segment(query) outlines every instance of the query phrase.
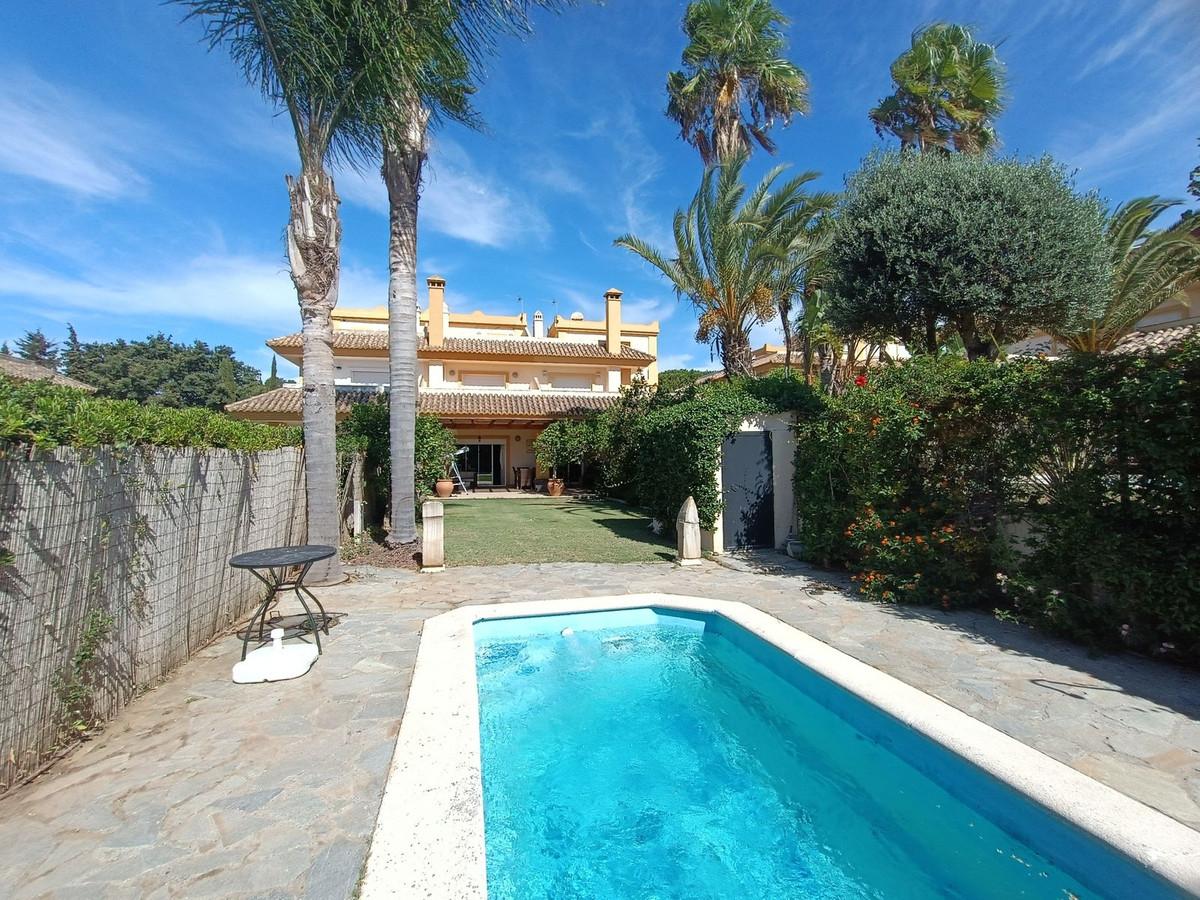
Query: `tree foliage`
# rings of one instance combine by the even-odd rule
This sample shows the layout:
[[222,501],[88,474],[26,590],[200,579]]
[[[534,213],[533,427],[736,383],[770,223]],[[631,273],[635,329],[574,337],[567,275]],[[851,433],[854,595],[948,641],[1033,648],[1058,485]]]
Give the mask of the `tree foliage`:
[[800,212],[812,199],[803,189],[817,174],[806,172],[775,187],[783,168],[774,168],[749,194],[740,179],[747,157],[742,155],[725,164],[708,169],[688,210],[677,210],[673,224],[676,256],[670,258],[643,240],[627,233],[613,242],[637,254],[668,278],[679,297],[687,297],[699,314],[696,341],[713,345],[728,376],[751,374],[750,328],[775,316],[780,261],[804,220]]
[[986,151],[998,143],[993,122],[1003,110],[1004,70],[993,45],[977,41],[969,28],[956,24],[936,23],[913,32],[911,47],[892,62],[891,71],[895,91],[869,112],[878,134],[890,133],[898,137],[903,148],[950,150],[975,153]]
[[657,386],[660,391],[669,392],[688,387],[695,383],[697,379],[710,373],[706,370],[682,368],[668,369],[660,371]]
[[1110,278],[1108,249],[1104,237],[1105,209],[1097,197],[1076,195],[1063,168],[1047,158],[1034,162],[959,154],[892,153],[871,155],[850,179],[836,214],[837,224],[831,255],[832,284],[831,323],[844,331],[886,339],[899,337],[910,349],[935,353],[947,333],[960,337],[970,358],[996,355],[1000,347],[1026,335],[1035,328],[1053,329],[1072,319],[1097,314],[1105,306]]
[[241,421],[219,412],[200,408],[174,409],[123,400],[96,397],[82,390],[54,385],[46,381],[16,381],[0,376],[0,443],[30,444],[40,448],[68,445],[77,447],[149,445],[209,448],[253,451],[298,445],[301,441],[300,429]]
[[258,370],[236,359],[232,348],[225,345],[210,346],[200,340],[187,345],[161,333],[149,336],[145,340],[100,342],[80,342],[73,335],[62,355],[62,373],[96,387],[99,396],[176,408],[199,407],[220,410],[227,404],[262,392],[264,387]]
[[563,477],[571,464],[593,461],[603,442],[597,437],[598,418],[562,419],[549,423],[531,444],[538,466],[555,478]]
[[727,162],[751,151],[754,142],[771,154],[776,150],[768,132],[777,119],[787,126],[794,115],[804,115],[809,111],[808,80],[804,72],[784,57],[785,43],[783,28],[788,22],[769,0],[696,0],[688,5],[682,25],[688,40],[682,59],[684,68],[667,75],[668,116],[679,124],[683,139],[697,148],[705,165]]
[[[391,464],[389,425],[389,408],[386,398],[380,397],[365,403],[355,403],[346,419],[339,423],[337,439],[339,453],[361,452],[365,453],[364,470],[368,484],[378,502],[378,509],[390,508]],[[415,429],[416,459],[414,482],[419,501],[433,492],[435,480],[445,476],[456,446],[454,436],[435,415],[421,414],[416,417]]]
[[57,343],[49,340],[40,329],[26,331],[23,336],[15,342],[17,356],[36,363],[50,367],[54,367],[58,363],[59,355]]
[[1087,352],[1110,351],[1138,320],[1200,279],[1200,239],[1191,234],[1186,220],[1168,229],[1155,231],[1151,225],[1160,214],[1179,203],[1154,196],[1134,198],[1121,206],[1107,219],[1106,236],[1111,255],[1112,277],[1106,304],[1098,314],[1079,317],[1050,332],[1054,337],[1074,351]]

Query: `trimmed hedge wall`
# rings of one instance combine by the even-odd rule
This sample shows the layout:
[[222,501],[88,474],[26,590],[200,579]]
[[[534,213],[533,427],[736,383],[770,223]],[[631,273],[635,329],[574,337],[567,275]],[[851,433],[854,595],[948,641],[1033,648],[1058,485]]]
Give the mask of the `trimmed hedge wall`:
[[43,449],[61,445],[80,447],[144,445],[259,451],[298,445],[302,442],[301,429],[241,421],[222,413],[202,408],[181,409],[141,405],[135,401],[98,398],[82,390],[55,385],[46,381],[20,381],[0,376],[0,442],[27,444]]
[[822,410],[799,424],[795,479],[800,539],[813,562],[850,567],[865,596],[881,601],[935,604],[945,607],[986,605],[1093,645],[1130,647],[1200,663],[1200,378],[1200,342],[1169,353],[1148,356],[1078,355],[1056,362],[1017,360],[1002,364],[930,356],[873,372],[865,385],[823,402]]
[[665,393],[642,385],[625,390],[618,405],[595,418],[594,430],[595,457],[603,467],[602,483],[607,491],[647,509],[670,529],[683,502],[689,494],[695,499],[702,528],[713,528],[722,508],[716,480],[722,444],[747,416],[793,410],[811,413],[820,407],[816,393],[796,377],[780,371],[764,378],[710,383]]

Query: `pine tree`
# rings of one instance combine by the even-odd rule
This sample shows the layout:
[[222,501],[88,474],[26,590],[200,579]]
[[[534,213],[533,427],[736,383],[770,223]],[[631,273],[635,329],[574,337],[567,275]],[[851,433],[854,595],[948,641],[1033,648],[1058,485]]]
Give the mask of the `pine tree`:
[[272,390],[282,386],[283,380],[277,375],[277,359],[273,356],[271,362],[270,374],[264,383],[266,390]]
[[17,355],[22,358],[49,367],[54,367],[58,360],[57,342],[49,341],[41,330],[37,329],[33,331],[26,331],[25,335],[16,342]]
[[223,403],[229,403],[239,399],[239,389],[235,375],[234,362],[231,356],[221,356],[217,368],[217,375],[218,387],[224,398]]
[[74,370],[78,365],[82,350],[82,345],[72,324],[68,323],[67,327],[68,333],[65,346],[59,355],[60,367],[64,374],[72,375]]

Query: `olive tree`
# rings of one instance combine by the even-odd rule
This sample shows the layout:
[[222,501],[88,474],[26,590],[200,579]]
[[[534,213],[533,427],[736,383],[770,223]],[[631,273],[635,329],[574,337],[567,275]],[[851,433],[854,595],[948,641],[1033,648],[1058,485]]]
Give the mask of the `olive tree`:
[[1076,194],[1064,169],[1048,158],[1030,162],[963,154],[921,154],[904,151],[871,155],[850,179],[836,213],[835,233],[830,253],[832,299],[828,313],[832,324],[849,333],[899,338],[913,351],[936,352],[944,339],[960,338],[969,358],[996,358],[1001,346],[1028,335],[1034,329],[1051,329],[1079,316],[1094,315],[1104,308],[1110,275],[1109,256],[1104,237],[1105,208],[1097,196]]

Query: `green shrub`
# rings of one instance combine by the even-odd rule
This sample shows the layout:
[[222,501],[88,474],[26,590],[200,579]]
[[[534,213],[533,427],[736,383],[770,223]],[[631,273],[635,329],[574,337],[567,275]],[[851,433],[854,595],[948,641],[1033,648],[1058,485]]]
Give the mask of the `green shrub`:
[[[360,451],[365,452],[364,471],[368,485],[383,510],[389,508],[391,463],[388,398],[384,394],[367,402],[355,404],[347,418],[338,425],[337,437],[339,454],[345,457],[349,452]],[[445,475],[456,446],[454,436],[435,416],[422,414],[416,416],[415,435],[415,485],[418,503],[433,491],[435,481]]]
[[1124,645],[1200,662],[1200,471],[1200,341],[1173,352],[1148,356],[1074,356],[1054,364],[1025,400],[1034,412],[1028,450],[1041,501],[1029,504],[1023,514],[1032,529],[1025,561],[1004,572],[1005,594],[1016,611],[1065,635],[1097,645]]
[[[824,401],[823,409],[798,425],[795,482],[800,539],[810,560],[850,567],[864,595],[874,600],[955,606],[991,605],[1092,645],[1137,647],[1200,662],[1200,549],[1193,536],[1200,531],[1200,444],[1200,346],[1194,344],[1176,352],[1145,357],[1080,355],[1056,362],[1020,360],[1002,364],[927,357],[873,372],[865,385]],[[1020,542],[1006,536],[1019,526],[1029,533]]]
[[795,481],[801,541],[810,557],[825,564],[849,564],[865,594],[874,599],[957,605],[975,604],[995,593],[994,575],[998,561],[998,527],[1017,481],[1012,476],[1025,414],[1013,401],[1015,387],[1030,376],[1040,363],[999,366],[953,358],[926,357],[872,372],[865,386],[850,388],[843,396],[826,401],[825,412],[798,425]]
[[241,421],[224,414],[202,408],[177,409],[142,405],[134,401],[97,398],[84,391],[54,385],[46,381],[21,381],[0,377],[0,442],[31,445],[44,449],[62,445],[78,447],[149,445],[259,451],[301,444],[301,429]]
[[805,411],[818,408],[819,398],[801,379],[780,372],[768,377],[694,385],[668,394],[638,385],[625,391],[619,404],[599,417],[595,440],[603,449],[597,453],[603,467],[603,482],[607,490],[645,508],[663,523],[673,523],[682,503],[690,494],[695,499],[702,527],[713,528],[722,508],[716,477],[723,442],[747,416],[798,409]]
[[581,419],[563,419],[552,422],[532,441],[532,446],[538,466],[555,478],[565,477],[567,468],[573,463],[594,462],[602,447],[601,424],[598,416]]

